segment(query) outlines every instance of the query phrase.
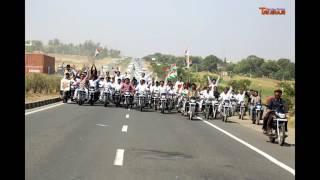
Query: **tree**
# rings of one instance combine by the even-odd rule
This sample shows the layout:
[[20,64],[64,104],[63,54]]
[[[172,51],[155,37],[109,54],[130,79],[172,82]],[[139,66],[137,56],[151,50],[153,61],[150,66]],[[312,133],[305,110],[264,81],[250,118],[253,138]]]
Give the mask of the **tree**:
[[210,55],[206,57],[205,58],[203,61],[203,63],[201,63],[201,70],[206,70],[212,72],[217,71],[217,67],[218,63],[222,63],[222,60],[217,57],[213,55]]

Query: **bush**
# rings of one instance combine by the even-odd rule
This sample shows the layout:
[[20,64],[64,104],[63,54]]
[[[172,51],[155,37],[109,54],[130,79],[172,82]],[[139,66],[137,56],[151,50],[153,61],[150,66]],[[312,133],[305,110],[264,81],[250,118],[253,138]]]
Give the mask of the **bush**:
[[286,82],[281,82],[277,85],[281,88],[283,92],[282,97],[286,102],[288,106],[290,112],[295,112],[295,91],[294,84]]
[[60,83],[61,77],[59,77],[55,75],[50,75],[38,73],[31,73],[25,75],[25,93],[41,93],[45,94],[56,93],[60,91]]
[[251,81],[247,79],[242,79],[240,80],[232,80],[228,82],[228,86],[232,86],[232,88],[236,90],[240,90],[240,89],[244,90],[249,89],[247,88],[251,85]]

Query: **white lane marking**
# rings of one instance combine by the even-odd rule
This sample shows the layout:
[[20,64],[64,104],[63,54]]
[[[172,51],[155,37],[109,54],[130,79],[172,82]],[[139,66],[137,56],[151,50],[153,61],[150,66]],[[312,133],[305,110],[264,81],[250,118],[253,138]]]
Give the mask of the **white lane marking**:
[[130,118],[129,117],[129,114],[126,114],[126,119]]
[[286,170],[295,176],[295,169],[293,169],[266,153],[257,148],[242,140],[228,132],[218,127],[207,121],[202,119],[201,117],[197,117],[198,119],[211,126],[225,134],[237,141],[244,145],[253,150],[259,154],[263,156],[270,161]]
[[114,161],[114,165],[118,166],[122,166],[123,164],[124,149],[117,149],[116,156]]
[[129,125],[123,125],[122,130],[122,132],[127,132],[128,126]]
[[63,103],[58,103],[60,104],[51,105],[53,106],[46,107],[32,111],[28,112],[25,112],[25,115],[27,115],[31,114],[45,110],[59,106],[65,104]]
[[128,108],[128,111],[130,111],[130,108]]
[[107,126],[109,125],[101,124],[95,124],[98,126],[104,126],[102,127]]

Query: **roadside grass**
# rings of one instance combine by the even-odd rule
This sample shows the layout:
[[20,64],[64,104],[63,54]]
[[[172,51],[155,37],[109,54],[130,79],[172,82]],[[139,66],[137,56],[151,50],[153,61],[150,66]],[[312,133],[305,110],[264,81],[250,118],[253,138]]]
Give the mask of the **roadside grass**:
[[37,94],[35,93],[44,94],[50,94],[59,93],[60,89],[60,84],[61,76],[55,75],[51,75],[40,73],[30,73],[25,75],[25,93],[26,95],[31,94]]

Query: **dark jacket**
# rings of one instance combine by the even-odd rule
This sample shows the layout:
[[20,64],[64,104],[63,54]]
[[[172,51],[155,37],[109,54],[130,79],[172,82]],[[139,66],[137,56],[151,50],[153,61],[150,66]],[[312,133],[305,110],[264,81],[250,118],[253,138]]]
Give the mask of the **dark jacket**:
[[288,108],[285,102],[282,98],[278,99],[275,98],[271,100],[267,107],[267,109],[276,111],[282,113],[288,113]]

